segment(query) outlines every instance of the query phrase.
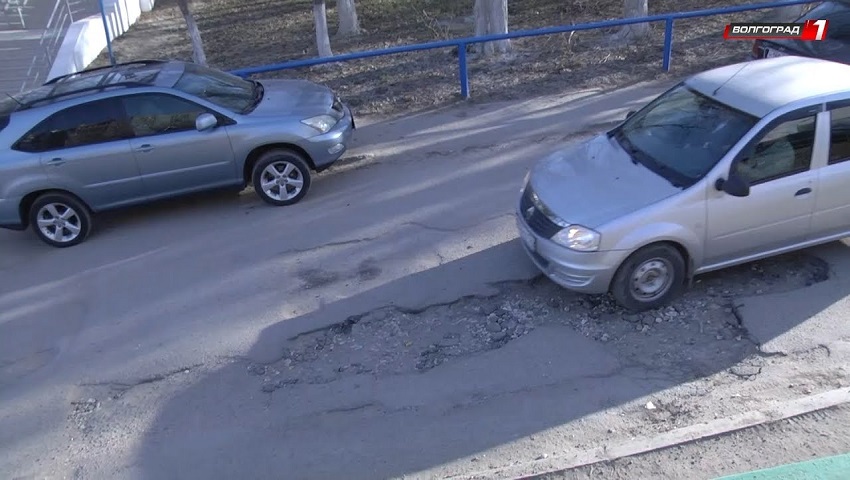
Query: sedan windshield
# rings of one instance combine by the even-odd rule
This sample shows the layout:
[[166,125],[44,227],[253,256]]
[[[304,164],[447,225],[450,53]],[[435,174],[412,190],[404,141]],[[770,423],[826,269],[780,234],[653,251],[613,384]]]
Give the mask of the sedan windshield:
[[193,64],[186,64],[185,71],[174,86],[178,90],[204,99],[221,107],[237,113],[246,113],[253,109],[262,97],[262,86],[257,82],[246,80],[231,74]]
[[636,163],[640,163],[677,186],[686,188],[697,182],[714,167],[717,163],[757,122],[757,118],[731,108],[691,89],[684,84],[680,84],[656,99],[610,133],[632,157]]

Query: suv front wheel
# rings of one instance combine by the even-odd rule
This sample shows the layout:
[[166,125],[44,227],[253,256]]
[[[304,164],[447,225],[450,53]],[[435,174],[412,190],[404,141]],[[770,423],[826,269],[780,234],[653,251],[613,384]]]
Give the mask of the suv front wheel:
[[38,237],[49,245],[60,248],[68,247],[79,244],[86,239],[90,232],[92,224],[91,216],[88,207],[71,195],[56,192],[43,194],[35,199],[29,210],[29,221]]
[[262,154],[253,167],[252,178],[253,187],[258,196],[264,201],[272,205],[279,206],[291,205],[300,201],[307,193],[311,184],[311,177],[309,168],[306,161],[298,153],[284,149],[275,149]]

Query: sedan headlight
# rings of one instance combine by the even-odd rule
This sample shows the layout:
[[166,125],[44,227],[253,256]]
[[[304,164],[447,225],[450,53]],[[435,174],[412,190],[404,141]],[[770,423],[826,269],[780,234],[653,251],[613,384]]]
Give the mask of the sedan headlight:
[[330,115],[321,115],[303,120],[302,119],[302,123],[311,127],[317,130],[322,134],[326,133],[331,130],[338,121],[337,119]]
[[552,237],[552,241],[570,249],[583,252],[589,252],[596,251],[599,247],[601,238],[601,234],[591,229],[578,225],[571,225],[562,229]]

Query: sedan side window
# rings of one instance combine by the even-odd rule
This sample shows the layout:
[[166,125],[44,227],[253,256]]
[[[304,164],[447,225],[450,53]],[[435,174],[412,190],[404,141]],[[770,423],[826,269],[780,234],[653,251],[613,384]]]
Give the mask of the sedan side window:
[[839,163],[850,159],[850,106],[835,109],[831,111],[831,130],[829,156],[828,163],[831,164]]
[[735,164],[736,173],[752,185],[806,171],[810,168],[815,134],[815,115],[787,121],[773,127],[768,127],[769,131],[753,146],[749,149],[749,153],[742,158]]
[[19,150],[31,152],[41,152],[108,142],[118,140],[126,139],[130,137],[129,131],[117,105],[113,100],[107,99],[74,106],[66,109],[49,117],[23,136],[14,147]]
[[194,103],[171,95],[159,94],[142,94],[123,97],[125,107],[131,126],[136,137],[142,137],[194,130],[197,117],[203,113],[209,113],[207,109]]

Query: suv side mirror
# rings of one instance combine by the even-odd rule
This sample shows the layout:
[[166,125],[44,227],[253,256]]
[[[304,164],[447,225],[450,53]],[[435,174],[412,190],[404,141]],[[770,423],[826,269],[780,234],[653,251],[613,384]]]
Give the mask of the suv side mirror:
[[750,193],[750,187],[746,180],[736,173],[732,172],[731,171],[727,179],[720,178],[715,182],[715,187],[718,191],[722,191],[732,196],[739,197],[747,197]]
[[195,122],[196,130],[200,131],[204,131],[209,130],[214,128],[218,125],[218,121],[216,117],[209,113],[202,113],[197,117]]
[[628,112],[627,113],[625,117],[627,119],[628,119],[633,116],[633,115],[637,113],[635,110],[633,110]]

